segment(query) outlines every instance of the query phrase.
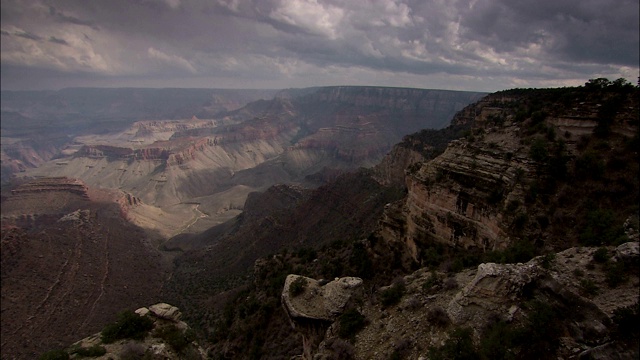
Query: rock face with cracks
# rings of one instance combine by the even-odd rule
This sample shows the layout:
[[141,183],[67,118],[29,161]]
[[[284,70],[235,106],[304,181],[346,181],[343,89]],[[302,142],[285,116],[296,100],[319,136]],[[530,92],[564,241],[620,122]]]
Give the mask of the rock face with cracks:
[[[303,359],[310,359],[324,338],[326,330],[338,317],[344,310],[352,296],[362,288],[362,279],[355,277],[348,277],[338,278],[323,285],[321,281],[297,275],[287,275],[282,295],[282,305],[293,327],[303,335]],[[302,289],[296,292],[291,290],[295,282],[299,288],[302,284]]]

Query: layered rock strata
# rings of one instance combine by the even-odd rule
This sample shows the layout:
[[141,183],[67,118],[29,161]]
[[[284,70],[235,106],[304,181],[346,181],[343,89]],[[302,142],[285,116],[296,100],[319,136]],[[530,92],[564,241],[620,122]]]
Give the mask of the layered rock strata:
[[[288,316],[293,328],[303,335],[303,359],[312,359],[313,354],[325,337],[325,333],[331,324],[344,310],[352,296],[362,288],[362,279],[355,277],[347,277],[339,278],[327,283],[297,275],[287,275],[281,297],[283,307]],[[297,285],[298,289],[294,290]]]

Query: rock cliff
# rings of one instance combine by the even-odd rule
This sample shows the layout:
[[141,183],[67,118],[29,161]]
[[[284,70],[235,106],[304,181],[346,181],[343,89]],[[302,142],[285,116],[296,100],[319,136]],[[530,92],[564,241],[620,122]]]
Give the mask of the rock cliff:
[[338,278],[329,282],[322,282],[309,278],[297,275],[290,275],[286,278],[282,295],[282,305],[294,329],[302,334],[304,359],[314,359],[313,354],[317,352],[320,345],[330,324],[336,320],[344,311],[349,301],[357,295],[362,286],[362,279],[355,277]]
[[[569,197],[580,198],[604,178],[619,179],[637,171],[635,164],[622,159],[627,156],[615,146],[628,148],[632,135],[631,129],[638,129],[638,115],[629,110],[637,108],[637,100],[627,92],[607,94],[598,97],[583,90],[566,91],[564,101],[574,105],[558,104],[553,91],[534,94],[530,92],[508,91],[490,95],[459,112],[452,121],[452,126],[468,125],[465,137],[450,142],[442,154],[430,161],[426,156],[421,160],[418,152],[410,147],[409,139],[394,150],[399,167],[409,163],[404,178],[408,193],[404,202],[390,205],[381,222],[380,236],[388,242],[404,244],[411,259],[419,263],[423,257],[420,251],[433,242],[451,247],[483,252],[505,249],[517,239],[528,237],[548,238],[551,232],[560,231],[560,227],[553,229],[552,217],[561,217],[548,209],[549,201],[557,208],[563,207]],[[629,200],[637,194],[637,181],[626,178],[627,205],[618,209],[621,218],[632,215]],[[609,164],[620,162],[620,168],[607,165],[606,174],[583,173],[586,162],[596,161],[603,167],[606,156]],[[390,160],[384,160],[379,167],[388,173],[398,171]],[[577,207],[570,222],[580,222],[584,208]],[[618,105],[604,116],[602,108],[613,101]],[[611,205],[589,203],[585,208],[606,207]],[[571,185],[569,180],[585,184],[582,190]],[[567,246],[557,242],[549,245],[558,247]],[[594,155],[605,148],[608,154]],[[606,141],[601,131],[606,131],[609,137]]]

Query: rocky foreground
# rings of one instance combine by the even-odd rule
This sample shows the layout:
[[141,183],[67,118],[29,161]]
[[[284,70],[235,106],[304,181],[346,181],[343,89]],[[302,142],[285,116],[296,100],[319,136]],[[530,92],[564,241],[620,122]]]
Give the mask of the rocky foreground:
[[[621,284],[612,285],[616,280],[609,267],[624,264],[637,268],[639,259],[639,243],[635,240],[607,250],[610,255],[600,258],[602,249],[585,247],[571,248],[556,254],[537,257],[526,263],[508,264],[484,263],[473,269],[451,274],[420,269],[373,293],[366,294],[362,278],[341,278],[327,283],[296,275],[288,275],[282,294],[282,304],[295,330],[303,336],[303,359],[385,359],[396,358],[419,359],[438,358],[451,341],[460,341],[462,328],[468,335],[471,349],[482,346],[489,347],[489,334],[497,335],[499,326],[514,332],[527,330],[546,338],[546,348],[534,349],[525,343],[537,345],[535,336],[516,347],[507,347],[506,339],[502,339],[504,348],[492,343],[494,354],[531,358],[594,359],[638,359],[637,339],[626,343],[620,309],[637,307],[639,278],[636,271],[620,277]],[[393,299],[388,295],[401,288]]]

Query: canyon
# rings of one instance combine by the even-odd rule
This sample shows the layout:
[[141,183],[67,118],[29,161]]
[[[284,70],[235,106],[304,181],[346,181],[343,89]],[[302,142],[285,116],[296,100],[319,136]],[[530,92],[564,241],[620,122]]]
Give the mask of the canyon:
[[[168,213],[163,221],[139,221],[138,225],[149,226],[167,239],[185,232],[197,233],[231,219],[242,211],[248,193],[264,190],[275,183],[295,183],[310,188],[323,183],[311,175],[324,172],[347,171],[376,164],[402,136],[420,129],[443,127],[455,112],[483,95],[478,93],[395,88],[335,87],[280,91],[270,100],[258,100],[238,109],[218,113],[211,119],[198,119],[199,110],[185,120],[141,120],[132,123],[122,130],[99,134],[80,134],[61,147],[55,159],[38,161],[35,168],[21,160],[29,156],[30,152],[8,161],[12,169],[16,169],[18,180],[48,176],[64,176],[81,179],[93,187],[120,189],[137,196],[153,214]],[[3,155],[16,154],[7,148]],[[193,215],[185,219],[183,214]]]
[[[255,194],[279,182],[314,188],[337,177],[340,173],[376,163],[401,136],[424,127],[442,127],[459,108],[481,97],[481,93],[389,88],[338,87],[271,91],[263,90],[137,89],[72,89],[38,92],[2,92],[2,346],[3,358],[32,358],[43,351],[61,346],[100,329],[122,309],[159,301],[166,281],[171,281],[174,261],[182,249],[210,246],[218,240],[202,234],[197,241],[188,236],[222,225],[241,214],[246,201],[266,201]],[[245,251],[233,271],[253,262],[254,255]]]
[[[454,92],[396,88],[340,87],[284,90],[270,100],[264,99],[212,116],[188,115],[181,119],[131,121],[111,132],[79,134],[61,148],[57,158],[30,169],[26,164],[2,193],[3,345],[19,354],[35,354],[41,347],[68,344],[100,329],[117,307],[134,309],[161,301],[179,306],[185,320],[198,334],[198,343],[210,358],[240,358],[445,358],[455,345],[478,357],[637,358],[638,336],[623,319],[637,319],[638,265],[638,89],[630,84],[591,81],[581,87],[556,89],[513,89],[484,96],[462,93],[469,101],[463,104]],[[21,329],[52,319],[43,309],[57,309],[59,317],[71,316],[65,298],[99,306],[113,283],[116,287],[136,273],[130,283],[143,290],[133,304],[115,297],[98,320],[94,306],[75,306],[73,315],[92,320],[64,340],[47,333],[38,349],[18,341]],[[90,248],[95,244],[103,249],[126,242],[143,268],[132,269],[127,256],[112,269],[114,249],[109,248],[108,262],[81,258],[106,251]],[[87,296],[70,285],[82,268],[104,280]],[[39,283],[35,307],[4,306],[8,297],[24,297],[25,284]],[[449,107],[459,110],[441,123],[426,115]],[[45,277],[24,267],[39,269],[38,259],[50,264]],[[52,241],[60,246],[52,254],[39,250]],[[155,339],[146,338],[144,347],[159,346]],[[11,314],[11,326],[5,326],[5,314]]]

